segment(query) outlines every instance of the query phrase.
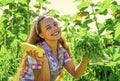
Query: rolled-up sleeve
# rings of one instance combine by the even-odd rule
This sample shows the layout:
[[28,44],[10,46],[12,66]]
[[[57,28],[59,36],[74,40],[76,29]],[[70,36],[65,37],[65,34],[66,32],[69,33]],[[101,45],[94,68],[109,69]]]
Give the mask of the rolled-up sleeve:
[[42,63],[39,61],[37,61],[33,58],[29,56],[28,57],[28,64],[27,64],[29,68],[34,69],[41,69],[42,67]]
[[71,59],[67,51],[64,49],[63,52],[64,59],[64,63],[65,63],[71,60]]

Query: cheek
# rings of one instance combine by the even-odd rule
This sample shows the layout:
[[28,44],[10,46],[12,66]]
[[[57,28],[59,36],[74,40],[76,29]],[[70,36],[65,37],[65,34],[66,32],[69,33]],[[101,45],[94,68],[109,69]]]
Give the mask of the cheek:
[[51,34],[49,33],[51,32],[44,32],[44,36],[47,38],[49,38]]
[[60,34],[62,31],[60,27],[59,26]]

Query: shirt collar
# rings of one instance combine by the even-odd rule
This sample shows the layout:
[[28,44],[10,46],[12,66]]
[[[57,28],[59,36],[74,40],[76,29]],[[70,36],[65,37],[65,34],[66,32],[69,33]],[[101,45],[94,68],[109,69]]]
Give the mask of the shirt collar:
[[[47,51],[52,51],[51,47],[45,42],[45,41],[41,43],[41,47]],[[60,48],[59,44],[57,47],[57,50],[61,49]]]

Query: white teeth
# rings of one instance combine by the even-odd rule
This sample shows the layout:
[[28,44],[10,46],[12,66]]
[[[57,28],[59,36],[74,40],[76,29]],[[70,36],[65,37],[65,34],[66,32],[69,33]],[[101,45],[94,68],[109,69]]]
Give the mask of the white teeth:
[[51,35],[58,35],[60,33],[58,32],[55,33]]

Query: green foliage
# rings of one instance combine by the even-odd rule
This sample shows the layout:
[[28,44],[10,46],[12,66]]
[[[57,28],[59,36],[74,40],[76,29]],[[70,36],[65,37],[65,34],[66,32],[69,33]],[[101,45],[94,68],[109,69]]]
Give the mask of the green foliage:
[[115,30],[115,40],[116,40],[120,41],[120,33],[119,32],[120,28],[120,24],[119,23]]
[[31,22],[31,21],[36,15],[40,15],[37,12],[38,12],[40,12],[40,9],[38,9],[36,13],[32,10],[31,10],[29,6],[30,0],[20,0],[16,1],[8,0],[4,0],[3,2],[3,0],[0,2],[0,6],[2,6],[0,7],[9,6],[1,12],[3,13],[2,16],[0,18],[0,25],[1,23],[0,32],[0,56],[3,58],[0,58],[0,81],[12,81],[15,74],[18,66],[21,59],[22,53],[20,46],[20,43],[24,41],[26,41],[26,39],[29,33]]
[[79,54],[79,56],[87,56],[93,60],[91,61],[98,62],[96,61],[101,61],[105,59],[106,59],[104,53],[103,45],[104,45],[102,41],[99,36],[98,36],[95,34],[85,34],[84,36],[78,37],[79,38],[75,41],[74,46],[74,50],[76,55],[77,54],[76,58]]
[[0,7],[2,7],[8,5],[9,3],[13,3],[15,1],[13,0],[3,0],[5,1],[1,0],[0,3]]
[[[116,1],[112,0],[104,0],[103,2],[99,2],[95,4],[90,1],[86,0],[73,0],[76,2],[82,2],[77,6],[78,10],[78,11],[76,16],[68,15],[62,15],[61,17],[59,12],[53,9],[49,12],[49,15],[56,17],[62,24],[62,30],[65,34],[66,39],[68,43],[70,46],[71,51],[73,54],[73,60],[75,56],[75,58],[77,63],[81,63],[79,62],[81,61],[83,56],[82,56],[80,51],[83,46],[81,43],[80,46],[76,47],[77,42],[82,43],[78,40],[87,36],[85,36],[87,33],[88,35],[87,39],[86,37],[85,40],[91,47],[94,43],[93,47],[100,48],[96,46],[96,45],[100,44],[99,40],[98,40],[93,36],[94,41],[89,41],[88,39],[91,35],[88,34],[89,32],[90,34],[94,32],[98,37],[98,39],[102,40],[103,44],[103,48],[102,48],[109,57],[112,57],[108,60],[104,62],[98,62],[100,61],[94,62],[90,62],[86,70],[82,76],[78,79],[76,79],[72,77],[66,72],[65,71],[64,81],[120,81],[119,74],[120,76],[120,58],[120,32],[119,34],[120,26],[120,6]],[[0,18],[0,58],[1,56],[0,60],[0,81],[12,81],[17,69],[19,63],[21,59],[22,53],[20,46],[19,46],[21,42],[26,41],[27,37],[28,36],[31,24],[33,18],[38,15],[41,11],[39,10],[47,10],[47,7],[44,6],[44,4],[50,4],[50,2],[46,0],[35,0],[38,2],[34,6],[36,9],[35,13],[28,4],[32,1],[30,0],[15,0],[17,1],[11,0],[1,0],[0,3],[0,7],[4,7],[7,6],[7,8],[3,10],[3,14]],[[111,15],[112,17],[105,20],[105,22],[100,23],[98,19],[98,15],[103,16]],[[93,27],[97,30],[91,31],[91,27],[90,24],[95,22],[95,27]],[[87,50],[98,54],[99,50],[95,50],[93,51],[89,49]],[[91,11],[89,12],[86,10],[90,9],[91,7]]]
[[101,5],[101,9],[99,9],[98,13],[102,13],[103,12],[110,7],[110,3],[114,0],[104,0],[104,1]]
[[[67,31],[66,34],[66,38],[69,43],[70,41],[70,45],[73,53],[74,53],[74,57],[76,58],[77,63],[78,63],[82,60],[83,54],[85,54],[84,50],[84,46],[85,45],[81,44],[86,41],[81,41],[80,39],[85,39],[88,43],[85,44],[88,44],[92,47],[92,46],[98,48],[94,45],[91,46],[91,44],[96,43],[94,42],[98,40],[97,39],[93,36],[89,35],[91,38],[96,39],[92,42],[88,41],[90,37],[84,38],[86,34],[86,33],[90,33],[94,32],[100,37],[98,38],[102,40],[103,44],[102,48],[107,55],[107,57],[111,57],[110,58],[106,58],[107,61],[103,61],[101,62],[96,60],[96,62],[90,62],[90,66],[88,66],[87,70],[81,78],[77,79],[72,79],[68,78],[69,80],[74,81],[111,81],[119,81],[120,79],[118,76],[120,71],[114,71],[119,68],[118,65],[120,61],[119,60],[119,53],[120,55],[119,46],[119,38],[120,40],[119,33],[119,24],[120,24],[119,20],[118,7],[120,7],[117,3],[116,1],[110,0],[104,0],[104,2],[99,2],[96,4],[85,2],[85,1],[79,5],[77,7],[79,11],[75,19],[73,16],[72,20],[70,17],[68,18],[65,18],[64,16],[64,20],[67,21],[64,26],[65,31]],[[114,9],[115,10],[114,14],[111,14],[113,17],[106,19],[105,22],[101,23],[97,20],[97,15],[101,15],[105,16],[111,13],[107,11],[109,9],[113,10],[110,12],[112,13]],[[95,28],[96,26],[97,31],[93,31],[91,32],[91,27],[88,25],[94,22],[95,24]],[[87,12],[86,11],[90,6],[92,10],[91,14],[89,11],[89,15],[84,15],[83,12]],[[74,22],[72,26],[71,25],[72,24],[67,22],[69,22],[69,18],[71,19],[72,22]],[[96,55],[97,55],[100,50],[95,49],[97,50],[95,50]],[[94,52],[94,50],[87,49],[90,51]],[[67,30],[68,28],[73,29],[71,30]],[[111,76],[113,75],[117,76],[115,77]],[[98,42],[100,45],[99,39]],[[75,27],[72,27],[73,25]],[[99,58],[99,56],[96,57]],[[117,61],[114,60],[117,59]],[[67,80],[66,77],[65,80]],[[104,57],[103,55],[102,58]],[[76,1],[78,0],[74,0]],[[107,5],[106,3],[107,1]],[[83,46],[83,50],[82,48]],[[83,4],[84,3],[86,4]],[[94,17],[91,17],[92,16]],[[108,59],[110,60],[107,60]]]

